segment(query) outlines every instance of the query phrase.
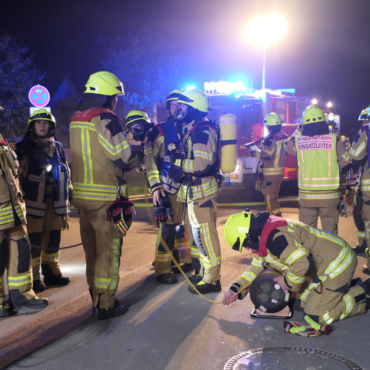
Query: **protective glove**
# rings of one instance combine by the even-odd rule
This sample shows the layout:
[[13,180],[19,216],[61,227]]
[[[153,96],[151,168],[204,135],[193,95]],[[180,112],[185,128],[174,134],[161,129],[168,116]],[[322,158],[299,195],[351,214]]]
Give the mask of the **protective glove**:
[[170,152],[170,161],[171,165],[168,171],[168,174],[169,178],[177,182],[180,180],[184,173],[182,167],[182,154],[180,150],[176,149],[175,149]]
[[173,222],[174,220],[174,212],[173,212],[169,198],[166,195],[165,197],[161,196],[159,202],[159,206],[155,207],[154,217],[157,222],[165,222],[167,219]]
[[107,221],[113,221],[115,228],[124,236],[130,227],[132,222],[132,217],[131,206],[135,210],[133,202],[130,202],[127,198],[122,195],[120,195],[112,204],[107,211]]

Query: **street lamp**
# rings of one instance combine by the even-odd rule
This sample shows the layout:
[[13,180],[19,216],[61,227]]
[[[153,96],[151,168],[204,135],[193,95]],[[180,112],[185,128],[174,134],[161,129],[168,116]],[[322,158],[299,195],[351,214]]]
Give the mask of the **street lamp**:
[[331,101],[330,100],[327,104],[327,108],[332,108],[333,105]]
[[250,42],[258,46],[262,45],[263,49],[263,64],[262,85],[262,89],[265,89],[265,80],[266,50],[267,46],[274,44],[281,40],[284,36],[286,32],[287,28],[287,23],[283,17],[275,13],[269,15],[261,16],[251,20],[248,24],[246,30],[246,35]]
[[318,100],[315,98],[313,98],[311,102],[313,104],[311,105],[315,105],[318,104]]

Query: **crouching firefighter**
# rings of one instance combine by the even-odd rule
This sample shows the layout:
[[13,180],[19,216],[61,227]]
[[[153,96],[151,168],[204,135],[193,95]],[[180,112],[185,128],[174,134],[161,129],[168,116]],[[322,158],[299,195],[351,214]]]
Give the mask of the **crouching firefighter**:
[[[31,252],[27,235],[26,222],[26,206],[20,188],[18,177],[18,169],[19,165],[16,155],[9,146],[6,140],[0,135],[0,247],[0,317],[4,317],[17,313],[18,315],[35,313],[45,308],[48,303],[46,299],[38,299],[32,287]],[[9,290],[10,303],[9,307],[5,307],[4,303],[5,297],[4,282],[5,269],[7,272],[7,282]]]
[[282,180],[284,179],[284,171],[286,154],[285,141],[288,137],[285,133],[281,132],[281,128],[282,126],[280,118],[276,113],[270,113],[265,117],[264,122],[268,129],[269,135],[264,140],[261,146],[261,151],[251,151],[250,153],[252,157],[258,158],[261,160],[259,172],[263,178],[262,182],[259,178],[257,182],[259,185],[265,198],[266,208],[267,211],[275,215],[281,216],[280,206],[278,202],[278,197]]
[[[182,125],[182,151],[173,150],[170,156],[171,166],[169,170],[169,177],[177,182],[182,181],[178,194],[178,200],[187,206],[187,211],[194,241],[200,251],[200,274],[189,277],[201,294],[221,291],[220,277],[221,257],[220,245],[216,226],[217,208],[216,200],[220,187],[218,175],[219,160],[218,155],[218,129],[214,121],[205,120],[210,108],[207,94],[202,91],[194,89],[182,93],[178,99],[179,107],[174,118]],[[196,291],[190,286],[189,291],[196,294]]]
[[[69,193],[70,175],[62,144],[54,139],[54,133],[56,122],[54,116],[44,108],[34,112],[28,121],[28,128],[23,140],[16,144],[16,150],[20,163],[20,182],[25,194],[28,233],[31,244],[40,248],[31,247],[33,278],[33,288],[37,293],[45,290],[46,286],[64,286],[69,284],[70,279],[62,276],[59,263],[60,253],[61,231],[69,227],[68,217],[69,211]],[[40,263],[44,282],[41,281],[40,270]]]
[[116,76],[108,72],[97,72],[90,76],[85,86],[83,101],[79,104],[77,112],[73,115],[70,125],[70,131],[71,153],[73,166],[72,177],[74,184],[73,204],[80,211],[80,227],[81,237],[86,256],[86,274],[93,305],[93,314],[99,321],[122,315],[127,312],[126,308],[118,303],[115,297],[119,281],[119,269],[123,238],[131,224],[130,204],[127,199],[126,192],[126,182],[123,177],[125,170],[139,163],[139,158],[134,157],[121,125],[119,117],[113,113],[117,100],[117,96],[124,94],[123,85]]
[[[283,274],[273,279],[286,291],[299,292],[312,267],[316,268],[317,272],[312,281],[301,295],[301,305],[310,321],[323,325],[329,325],[335,321],[365,313],[370,304],[370,279],[356,286],[352,280],[357,264],[357,257],[351,247],[340,237],[330,233],[299,222],[271,215],[266,212],[256,214],[246,211],[230,216],[225,225],[224,234],[227,244],[234,249],[241,252],[243,247],[253,252],[252,264],[224,295],[223,303],[227,305],[245,297],[249,291],[250,284],[264,268],[272,268]],[[237,295],[241,288],[246,288]]]
[[153,204],[155,207],[154,216],[159,226],[158,237],[157,236],[154,266],[155,268],[156,280],[164,284],[172,284],[177,283],[177,278],[171,272],[171,254],[167,252],[163,244],[164,242],[170,251],[174,251],[176,241],[179,251],[179,256],[182,268],[184,272],[190,271],[192,267],[189,244],[186,235],[179,235],[176,231],[176,226],[178,225],[182,215],[183,204],[176,201],[178,191],[180,184],[173,181],[168,178],[168,169],[171,164],[169,160],[169,154],[171,150],[180,148],[180,139],[173,120],[172,115],[176,110],[177,106],[177,98],[181,90],[175,90],[167,97],[166,106],[171,114],[167,121],[154,126],[149,122],[148,116],[144,113],[136,110],[129,112],[126,118],[126,129],[132,133],[134,140],[144,142],[144,150],[149,187],[153,195]]

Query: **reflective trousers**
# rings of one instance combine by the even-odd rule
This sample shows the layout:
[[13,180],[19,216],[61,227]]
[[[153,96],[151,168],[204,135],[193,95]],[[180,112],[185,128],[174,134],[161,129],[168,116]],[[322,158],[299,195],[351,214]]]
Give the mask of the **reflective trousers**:
[[280,176],[274,176],[277,178],[271,177],[265,178],[266,183],[266,187],[262,190],[262,192],[265,198],[266,210],[268,212],[274,215],[276,215],[280,216],[281,214],[280,206],[278,202],[278,198],[282,180]]
[[[0,306],[4,303],[5,294],[4,285],[5,281],[4,280],[5,268],[7,271],[7,280],[9,291],[10,299],[13,304],[21,305],[34,298],[35,294],[32,288],[32,276],[31,267],[30,248],[29,246],[12,241],[0,235]],[[20,225],[11,228],[0,230],[0,232],[22,243],[29,243],[27,236],[26,225]]]
[[186,232],[185,237],[182,238],[178,236],[175,229],[178,224],[181,223],[184,204],[177,201],[177,194],[167,194],[170,200],[172,209],[174,213],[174,222],[168,220],[159,223],[159,229],[156,242],[155,261],[154,268],[155,266],[155,275],[160,275],[171,272],[171,254],[167,252],[163,245],[165,243],[171,251],[177,248],[180,262],[187,263],[192,263],[188,231]]
[[366,309],[366,295],[364,290],[360,285],[356,285],[350,288],[349,287],[357,265],[357,259],[355,256],[350,265],[348,265],[345,271],[333,279],[329,278],[324,283],[317,285],[316,290],[312,289],[308,294],[305,302],[303,297],[306,291],[301,295],[302,301],[302,305],[306,314],[310,316],[313,320],[323,325],[327,324],[329,325],[334,322],[349,317],[365,313]]
[[369,268],[370,266],[370,192],[366,192],[368,191],[362,193],[363,200],[362,211],[362,218],[365,228],[365,236],[367,243],[367,250],[365,254],[367,261],[367,265],[363,266]]
[[308,224],[309,226],[317,228],[318,219],[320,216],[322,226],[322,230],[324,230],[337,235],[338,233],[339,211],[336,205],[332,207],[300,207],[299,212],[299,221]]
[[63,221],[61,216],[57,215],[54,211],[53,200],[49,198],[46,204],[46,212],[43,218],[35,218],[27,214],[27,226],[29,238],[31,244],[39,246],[41,248],[31,248],[32,262],[33,280],[40,280],[40,262],[43,276],[57,276],[61,274],[59,262],[60,254],[59,250],[61,239],[61,230],[63,226]]
[[216,202],[217,194],[212,195],[201,199],[193,200],[188,203],[188,211],[189,222],[192,228],[192,233],[194,241],[199,250],[200,262],[200,274],[202,277],[204,282],[211,283],[220,280],[221,254],[220,245],[216,226],[217,214],[217,204]]
[[113,308],[115,296],[118,287],[120,260],[122,249],[122,234],[115,230],[112,222],[107,221],[106,211],[109,206],[109,204],[95,211],[80,209],[80,230],[83,246],[86,256],[86,273],[87,281],[92,296],[93,306],[103,308]]

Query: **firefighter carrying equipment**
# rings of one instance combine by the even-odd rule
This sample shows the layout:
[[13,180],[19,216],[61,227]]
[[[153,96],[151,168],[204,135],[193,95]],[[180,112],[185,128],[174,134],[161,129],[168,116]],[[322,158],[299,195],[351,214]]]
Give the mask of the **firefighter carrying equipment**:
[[47,110],[45,109],[39,109],[41,110],[34,111],[31,115],[28,121],[28,128],[30,128],[30,124],[33,122],[40,120],[44,121],[48,121],[51,122],[51,129],[55,131],[56,125],[57,127],[56,122],[54,115]]
[[220,117],[219,126],[220,136],[220,144],[219,153],[220,157],[219,160],[221,171],[225,173],[229,173],[234,172],[237,164],[237,119],[235,115],[231,114],[226,114]]
[[360,114],[358,120],[361,121],[366,121],[370,118],[368,118],[368,114],[370,113],[370,107],[366,107],[368,108],[363,109]]
[[324,325],[322,326],[313,320],[307,315],[303,318],[308,322],[309,326],[305,326],[299,323],[295,322],[288,321],[284,321],[283,325],[285,333],[295,334],[300,336],[309,337],[315,337],[323,335],[328,335],[333,331],[333,326],[329,325]]
[[272,269],[266,269],[258,274],[258,275],[253,281],[250,287],[250,296],[251,300],[256,308],[257,308],[265,313],[276,313],[281,311],[288,305],[290,298],[290,293],[283,290],[278,283],[274,282],[274,278],[278,276],[282,276],[282,274]]
[[117,197],[117,198],[107,210],[107,221],[109,222],[113,221],[115,227],[124,237],[132,224],[132,214],[131,209],[133,209],[135,215],[136,211],[134,207],[134,203],[130,201],[122,195]]
[[101,71],[90,75],[85,87],[84,95],[85,93],[109,96],[118,95],[124,95],[124,90],[122,82],[113,74],[105,71]]
[[279,115],[273,112],[267,114],[263,122],[266,125],[270,127],[275,126],[281,125],[281,121]]
[[321,109],[314,105],[309,105],[304,111],[302,115],[302,121],[303,125],[319,122],[321,122],[325,121],[325,117],[323,112]]
[[169,221],[175,222],[174,217],[174,212],[173,212],[170,200],[168,196],[164,196],[160,195],[159,205],[155,207],[154,216],[155,219],[157,223],[160,222],[164,222],[167,220],[171,220]]

